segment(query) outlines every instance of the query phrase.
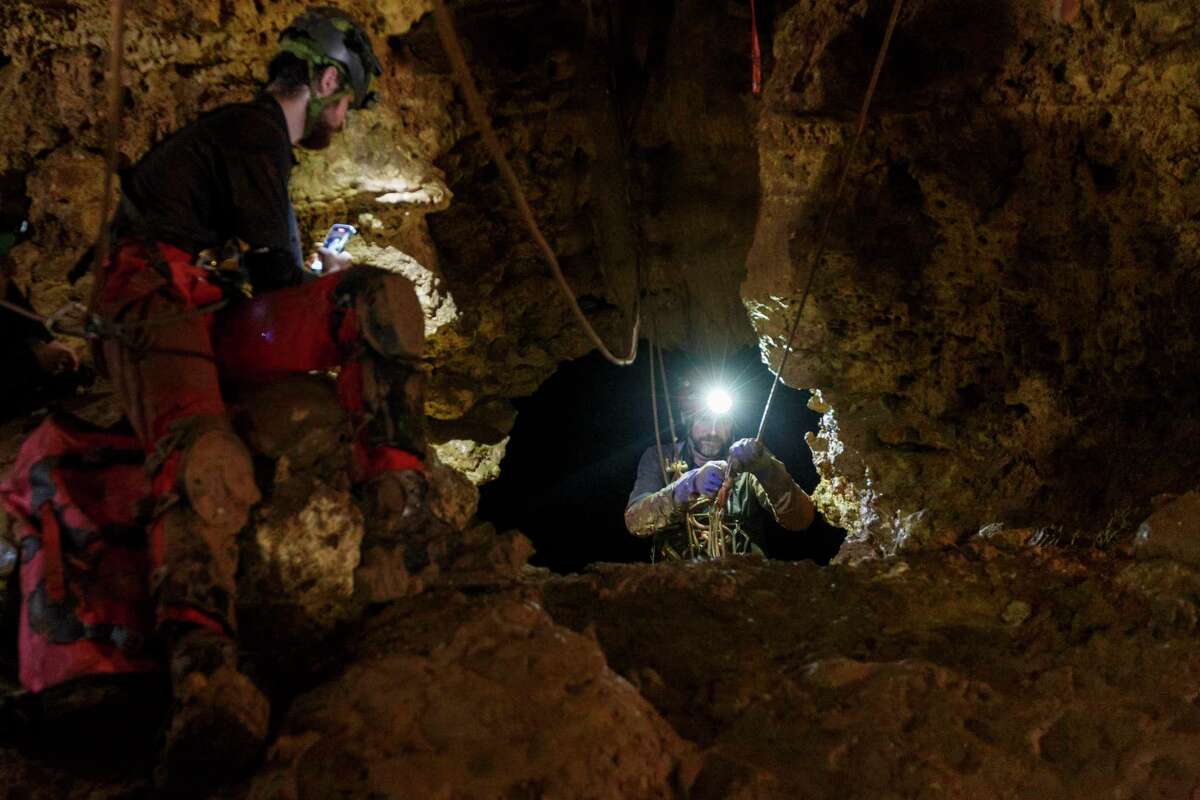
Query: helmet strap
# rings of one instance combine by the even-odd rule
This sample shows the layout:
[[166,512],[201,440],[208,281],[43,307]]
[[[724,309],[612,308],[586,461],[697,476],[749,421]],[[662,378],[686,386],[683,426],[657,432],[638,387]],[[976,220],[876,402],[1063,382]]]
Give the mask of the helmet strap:
[[315,128],[317,121],[326,109],[340,101],[342,97],[350,93],[350,90],[344,88],[323,97],[317,94],[317,81],[315,77],[310,86],[310,93],[306,109],[306,116],[304,133],[305,137],[309,136]]

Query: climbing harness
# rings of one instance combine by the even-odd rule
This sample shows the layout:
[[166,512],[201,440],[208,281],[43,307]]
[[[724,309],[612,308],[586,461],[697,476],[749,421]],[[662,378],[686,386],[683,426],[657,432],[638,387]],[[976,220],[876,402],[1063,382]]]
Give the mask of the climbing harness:
[[[87,307],[69,303],[47,318],[27,311],[22,315],[41,322],[54,334],[89,340],[112,337],[138,351],[147,330],[210,314],[226,305],[227,300],[178,314],[127,322],[100,319],[96,312],[102,282],[100,276],[105,260],[111,257],[113,246],[110,220],[120,144],[125,34],[128,0],[110,0],[111,46],[108,82],[108,117],[106,126],[105,171],[99,228],[93,262],[93,283]],[[218,274],[226,271],[226,259],[206,252],[199,255],[200,260],[207,258],[212,262],[210,268]],[[75,326],[66,327],[58,323],[69,316],[74,318]]]
[[586,317],[564,276],[556,255],[538,226],[523,190],[497,138],[465,58],[450,14],[443,0],[434,0],[434,15],[439,36],[451,63],[455,78],[463,92],[465,102],[482,138],[509,190],[511,196],[533,239],[544,256],[560,289],[570,306],[573,314],[586,335],[605,359],[618,366],[630,366],[636,361],[640,326],[640,291],[635,298],[634,316],[629,353],[626,357],[618,357],[611,352]]

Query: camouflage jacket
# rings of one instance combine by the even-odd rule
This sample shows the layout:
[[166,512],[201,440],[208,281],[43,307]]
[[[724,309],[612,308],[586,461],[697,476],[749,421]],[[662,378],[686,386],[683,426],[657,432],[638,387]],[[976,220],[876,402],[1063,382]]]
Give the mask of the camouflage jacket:
[[[763,551],[768,515],[785,528],[798,531],[808,525],[802,512],[808,505],[795,495],[804,493],[795,483],[782,463],[768,454],[768,464],[757,473],[743,472],[735,478],[728,500],[725,516],[726,523],[739,531],[742,547],[735,547],[737,552]],[[652,556],[654,560],[684,557],[688,550],[688,540],[683,508],[677,506],[673,494],[675,484],[664,481],[657,448],[651,447],[645,451],[639,463],[636,481],[625,511],[626,528],[635,536],[654,538]],[[673,460],[692,463],[684,443],[677,443]]]

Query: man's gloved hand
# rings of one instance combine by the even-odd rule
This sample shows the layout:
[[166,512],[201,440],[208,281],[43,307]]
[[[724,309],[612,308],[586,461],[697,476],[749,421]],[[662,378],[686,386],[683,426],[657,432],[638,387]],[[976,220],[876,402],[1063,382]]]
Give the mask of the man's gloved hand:
[[722,461],[711,461],[686,473],[674,485],[673,496],[677,505],[682,506],[699,496],[714,497],[720,489],[728,462]]
[[769,456],[764,446],[757,439],[745,438],[734,443],[729,450],[729,460],[738,464],[742,470],[754,473],[767,465]]

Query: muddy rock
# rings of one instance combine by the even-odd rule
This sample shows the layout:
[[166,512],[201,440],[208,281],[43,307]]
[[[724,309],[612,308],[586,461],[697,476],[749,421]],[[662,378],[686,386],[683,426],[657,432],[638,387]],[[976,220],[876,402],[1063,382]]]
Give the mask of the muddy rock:
[[479,490],[475,482],[468,476],[454,467],[442,463],[440,456],[440,449],[433,447],[427,458],[427,477],[429,482],[431,510],[435,516],[455,530],[460,530],[466,528],[478,509],[479,499]]
[[594,632],[610,663],[646,696],[679,733],[704,748],[713,777],[722,763],[741,765],[737,796],[834,798],[926,797],[935,785],[947,797],[1080,798],[1099,796],[1185,796],[1200,784],[1195,694],[1200,652],[1194,642],[1196,571],[1171,562],[1141,563],[1099,556],[1089,560],[1065,553],[992,554],[985,559],[968,551],[821,569],[745,559],[679,567],[601,566],[579,576],[555,578],[544,584],[546,608],[555,620],[575,630]]
[[360,547],[363,537],[363,516],[349,491],[307,476],[276,485],[269,503],[256,511],[256,518],[248,536],[244,537],[242,574],[239,579],[239,604],[253,607],[254,616],[272,620],[281,629],[289,618],[302,629],[292,633],[317,637],[351,618],[358,610],[354,600],[354,574],[360,558]]
[[587,798],[664,798],[674,796],[673,775],[689,748],[631,686],[611,671],[595,641],[553,624],[533,599],[510,594],[472,600],[456,594],[415,600],[397,606],[372,623],[361,658],[336,680],[299,698],[289,711],[263,771],[251,784],[247,798],[289,800],[338,796],[398,796],[438,797],[487,798],[536,795]]

